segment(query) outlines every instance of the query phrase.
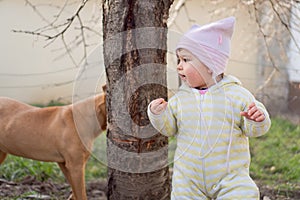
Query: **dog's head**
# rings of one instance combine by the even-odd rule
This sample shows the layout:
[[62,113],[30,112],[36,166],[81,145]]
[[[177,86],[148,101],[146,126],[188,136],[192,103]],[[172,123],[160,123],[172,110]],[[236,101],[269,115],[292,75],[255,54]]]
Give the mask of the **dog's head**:
[[107,118],[106,101],[106,85],[104,85],[103,87],[102,85],[103,93],[104,94],[97,95],[95,100],[96,112],[97,118],[102,130],[106,130],[107,126]]

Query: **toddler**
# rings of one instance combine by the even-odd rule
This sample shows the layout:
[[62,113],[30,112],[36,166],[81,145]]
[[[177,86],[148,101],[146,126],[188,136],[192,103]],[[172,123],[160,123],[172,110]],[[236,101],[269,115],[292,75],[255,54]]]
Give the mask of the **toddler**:
[[148,116],[153,126],[165,136],[177,136],[177,146],[174,159],[174,163],[171,198],[180,200],[187,199],[218,199],[222,200],[249,199],[259,199],[259,192],[256,185],[249,175],[250,156],[248,138],[264,135],[269,129],[271,124],[268,113],[262,103],[258,102],[250,92],[241,86],[240,81],[235,77],[223,74],[229,58],[231,38],[234,30],[235,18],[230,17],[202,26],[193,26],[180,40],[177,46],[176,52],[178,59],[177,71],[182,83],[177,93],[166,103],[162,98],[153,100],[148,107]]

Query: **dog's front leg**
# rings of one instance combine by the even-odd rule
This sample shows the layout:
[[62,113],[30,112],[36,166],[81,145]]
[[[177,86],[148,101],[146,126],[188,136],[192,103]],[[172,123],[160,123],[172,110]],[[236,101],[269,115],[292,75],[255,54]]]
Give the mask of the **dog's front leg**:
[[62,171],[66,177],[68,181],[71,186],[72,190],[72,198],[69,197],[69,199],[82,200],[87,200],[85,182],[85,174],[84,176],[85,168],[85,162],[78,162],[78,160],[77,159],[76,163],[70,164],[69,165],[66,163],[59,163],[59,165]]
[[4,161],[7,155],[6,153],[0,150],[0,164]]
[[[71,179],[70,174],[69,174],[67,169],[65,165],[65,163],[58,163],[59,166],[65,177],[70,185],[71,187],[71,181],[70,183]],[[75,200],[75,198],[73,194],[73,190],[70,196],[69,196],[67,200]]]

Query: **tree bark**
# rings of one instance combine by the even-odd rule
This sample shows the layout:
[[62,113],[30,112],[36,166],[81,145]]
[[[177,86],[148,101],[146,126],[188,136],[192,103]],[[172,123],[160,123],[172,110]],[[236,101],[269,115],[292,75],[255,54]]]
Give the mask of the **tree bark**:
[[150,124],[146,113],[148,104],[154,99],[160,97],[167,99],[166,62],[166,49],[167,28],[166,24],[169,13],[169,8],[174,0],[153,0],[149,1],[141,0],[126,0],[115,1],[103,0],[103,23],[104,57],[107,79],[107,103],[108,119],[107,142],[108,176],[108,199],[114,199],[118,200],[127,199],[170,199],[170,185],[168,165],[168,139],[157,132]]

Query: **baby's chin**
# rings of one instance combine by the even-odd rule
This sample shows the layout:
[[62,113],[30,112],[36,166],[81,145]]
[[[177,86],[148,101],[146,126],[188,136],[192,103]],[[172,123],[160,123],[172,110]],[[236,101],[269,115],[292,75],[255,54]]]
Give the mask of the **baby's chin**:
[[197,87],[196,85],[191,83],[187,80],[183,81],[190,87],[192,88]]
[[201,86],[194,84],[190,83],[189,81],[185,79],[181,79],[181,81],[191,88],[198,88]]
[[199,86],[196,86],[192,84],[191,84],[186,81],[185,83],[191,88],[197,88]]
[[191,88],[199,89],[202,88],[207,88],[207,86],[205,85],[202,86],[190,84],[188,82],[187,85]]

